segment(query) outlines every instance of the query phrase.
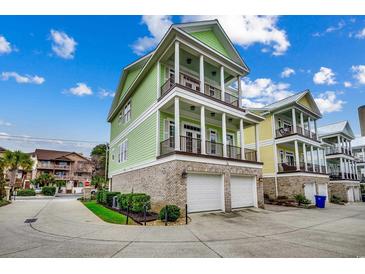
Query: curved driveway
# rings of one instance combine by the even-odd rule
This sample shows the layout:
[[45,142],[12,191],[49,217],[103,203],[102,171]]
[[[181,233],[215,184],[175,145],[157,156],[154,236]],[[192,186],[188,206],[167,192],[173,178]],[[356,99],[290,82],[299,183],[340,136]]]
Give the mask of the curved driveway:
[[[10,205],[0,208],[0,257],[350,257],[365,256],[365,205],[361,203],[344,206],[332,205],[323,210],[317,209],[307,210],[269,206],[267,210],[255,209],[248,209],[229,214],[219,213],[191,214],[192,222],[186,226],[153,227],[114,225],[103,222],[75,199],[65,198],[56,198],[48,200],[32,200],[16,201]],[[36,222],[29,224],[23,223],[27,218],[37,218]]]

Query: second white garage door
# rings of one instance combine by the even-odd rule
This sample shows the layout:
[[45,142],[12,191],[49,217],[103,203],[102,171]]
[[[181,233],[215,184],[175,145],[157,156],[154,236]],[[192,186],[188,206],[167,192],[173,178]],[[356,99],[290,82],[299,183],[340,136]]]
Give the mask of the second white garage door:
[[256,205],[256,181],[255,177],[249,177],[231,176],[231,204],[232,208],[249,207],[257,206]]
[[224,210],[223,179],[221,175],[194,174],[188,174],[187,181],[187,196],[188,212],[199,212],[203,211]]

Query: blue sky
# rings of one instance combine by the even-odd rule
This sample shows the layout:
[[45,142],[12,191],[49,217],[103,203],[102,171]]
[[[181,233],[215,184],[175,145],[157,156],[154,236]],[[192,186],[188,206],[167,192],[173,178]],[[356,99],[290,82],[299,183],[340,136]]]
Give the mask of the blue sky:
[[[25,136],[20,142],[0,139],[0,146],[28,151],[36,147],[44,147],[58,149],[69,149],[88,153],[93,144],[69,142],[60,140],[49,142],[31,141],[28,136],[45,138],[96,141],[109,141],[109,127],[106,118],[122,68],[146,52],[152,49],[172,22],[177,22],[213,18],[205,16],[160,16],[154,17],[126,16],[0,16],[0,133],[3,137],[9,135]],[[260,106],[296,92],[309,88],[324,112],[324,118],[320,120],[319,125],[345,120],[349,120],[355,133],[360,133],[356,107],[365,103],[365,17],[357,16],[310,16],[254,17],[229,16],[218,18],[251,70],[251,72],[243,82],[246,93],[245,104],[253,106]]]

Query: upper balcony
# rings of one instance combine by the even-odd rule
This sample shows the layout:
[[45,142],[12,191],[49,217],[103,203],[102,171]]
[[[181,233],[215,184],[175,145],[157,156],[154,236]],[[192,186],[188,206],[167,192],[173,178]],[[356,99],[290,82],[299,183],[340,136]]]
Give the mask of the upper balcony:
[[233,69],[227,64],[220,63],[201,53],[176,41],[173,48],[171,48],[163,55],[158,63],[160,77],[158,77],[159,99],[161,99],[165,96],[175,87],[179,87],[183,89],[194,93],[201,96],[204,96],[230,107],[244,110],[239,99],[242,94],[240,77],[243,76],[243,72],[238,72]]
[[316,120],[306,114],[300,110],[292,108],[285,111],[275,114],[275,122],[274,120],[275,128],[275,138],[281,138],[297,134],[305,137],[315,141],[319,141],[318,137],[317,130]]
[[326,155],[327,155],[344,154],[348,156],[353,156],[351,150],[337,146],[338,145],[333,145],[329,147],[326,147]]
[[68,170],[70,169],[70,165],[68,164],[56,164],[52,162],[38,162],[37,165],[37,169],[44,169],[61,170]]

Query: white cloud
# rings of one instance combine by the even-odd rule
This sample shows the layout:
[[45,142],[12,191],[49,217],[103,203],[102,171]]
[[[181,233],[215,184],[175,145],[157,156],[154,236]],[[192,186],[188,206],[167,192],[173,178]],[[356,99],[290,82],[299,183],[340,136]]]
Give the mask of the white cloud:
[[342,84],[344,84],[344,87],[352,87],[352,83],[348,81],[346,81]]
[[6,81],[12,78],[18,83],[25,84],[35,84],[39,85],[44,83],[45,82],[45,78],[35,75],[34,76],[28,75],[21,75],[16,72],[2,72],[1,77],[2,81]]
[[99,94],[99,97],[103,99],[103,98],[108,97],[114,97],[115,95],[115,93],[111,91],[104,89],[99,89],[98,96]]
[[52,28],[51,33],[51,38],[53,42],[52,45],[52,49],[56,55],[62,58],[67,59],[73,59],[76,49],[77,42],[72,37],[68,36],[65,32],[53,30]]
[[11,126],[13,125],[9,122],[2,120],[0,120],[0,126]]
[[9,134],[4,132],[0,132],[0,136],[9,136]]
[[321,67],[319,71],[313,76],[313,82],[318,85],[323,84],[331,85],[336,84],[335,78],[335,74],[333,73],[332,69],[325,67]]
[[183,22],[218,19],[223,28],[227,33],[227,34],[234,44],[241,46],[245,48],[257,43],[265,45],[264,50],[266,52],[270,46],[272,49],[273,55],[282,55],[287,51],[290,46],[285,30],[281,29],[277,26],[278,18],[277,16],[243,16],[239,15],[215,16],[209,16],[204,15],[200,16],[183,16]]
[[13,49],[11,45],[4,36],[0,35],[0,55],[4,54],[8,54],[12,52],[13,50]]
[[281,78],[286,78],[290,77],[290,76],[295,74],[295,70],[291,68],[287,67],[281,72]]
[[70,93],[77,96],[91,95],[93,94],[92,89],[85,84],[86,83],[77,83],[75,87],[73,87],[66,91],[66,93]]
[[133,52],[139,55],[143,55],[146,51],[150,50],[159,43],[163,36],[171,25],[172,23],[171,16],[164,15],[146,16],[148,15],[142,17],[142,23],[147,25],[148,29],[150,33],[150,36],[144,36],[139,38],[132,46]]
[[261,107],[267,104],[269,104],[287,97],[293,94],[293,92],[289,90],[290,85],[286,83],[274,83],[271,79],[267,78],[259,78],[252,82],[249,78],[241,79],[242,90],[244,90],[244,96],[243,101],[244,105],[248,106],[257,107]]
[[[338,31],[342,29],[346,26],[346,24],[344,20],[342,20],[338,22],[337,25],[328,27],[327,29],[322,32],[314,32],[312,36],[316,37],[320,37],[326,35],[328,33],[330,33]],[[354,20],[350,19],[350,22],[353,23],[352,21]]]
[[356,66],[352,66],[351,69],[354,73],[353,77],[361,84],[365,84],[365,65],[360,65]]
[[365,39],[365,28],[363,28],[363,29],[356,33],[354,37],[358,39]]
[[345,102],[337,98],[336,93],[332,91],[327,91],[327,92],[319,94],[319,96],[318,97],[314,99],[322,113],[328,113],[341,111]]

